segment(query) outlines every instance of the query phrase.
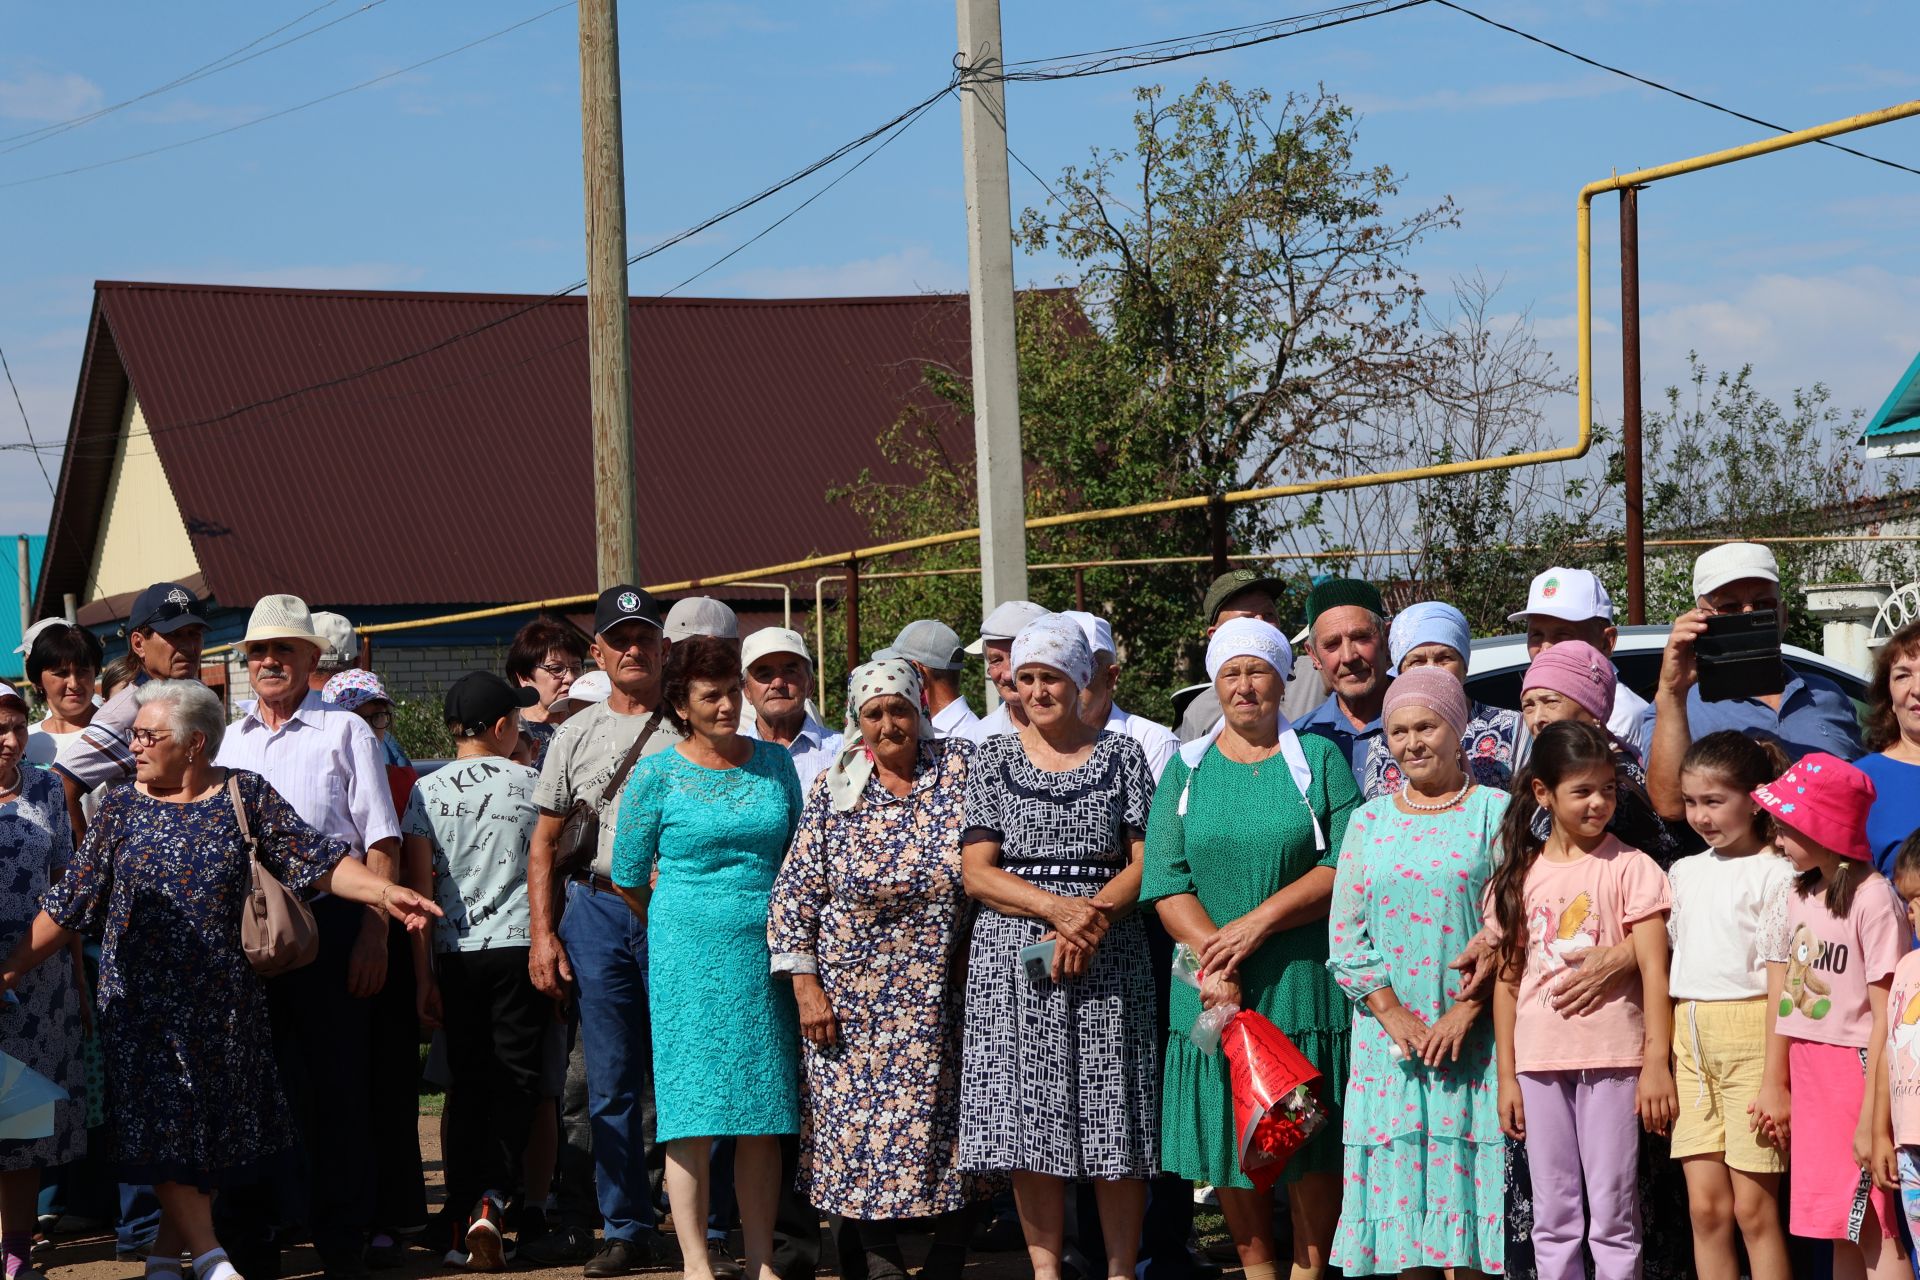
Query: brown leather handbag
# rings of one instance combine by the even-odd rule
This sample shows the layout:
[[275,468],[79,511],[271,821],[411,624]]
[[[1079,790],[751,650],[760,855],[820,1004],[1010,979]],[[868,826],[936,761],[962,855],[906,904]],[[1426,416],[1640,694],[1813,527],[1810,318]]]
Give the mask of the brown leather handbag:
[[258,855],[258,841],[253,835],[236,774],[228,773],[227,789],[249,858],[250,882],[241,920],[241,945],[254,971],[264,977],[272,977],[309,964],[315,959],[319,946],[318,929],[310,907],[263,866]]

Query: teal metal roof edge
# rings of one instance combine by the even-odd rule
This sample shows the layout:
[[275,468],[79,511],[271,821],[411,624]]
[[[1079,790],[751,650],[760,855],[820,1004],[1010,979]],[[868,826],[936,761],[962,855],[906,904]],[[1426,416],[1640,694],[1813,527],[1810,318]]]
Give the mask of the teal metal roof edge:
[[1864,429],[1860,442],[1872,446],[1885,438],[1920,433],[1920,415],[1920,354],[1917,354],[1883,404]]

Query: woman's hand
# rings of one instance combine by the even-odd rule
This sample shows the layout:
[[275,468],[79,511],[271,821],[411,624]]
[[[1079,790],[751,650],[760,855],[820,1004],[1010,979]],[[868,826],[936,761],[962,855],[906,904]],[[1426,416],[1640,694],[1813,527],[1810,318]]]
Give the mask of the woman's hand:
[[1774,1083],[1764,1081],[1760,1091],[1748,1108],[1750,1128],[1768,1137],[1780,1148],[1787,1148],[1790,1136],[1791,1107],[1789,1090]]
[[1444,1067],[1457,1062],[1465,1039],[1479,1017],[1482,1008],[1477,1002],[1463,1001],[1452,1006],[1431,1027],[1419,1048],[1419,1059],[1430,1068]]
[[1475,999],[1496,970],[1496,951],[1483,931],[1472,939],[1464,950],[1449,963],[1449,969],[1459,972],[1461,977],[1458,987],[1451,995],[1452,999],[1463,1002]]
[[1517,1077],[1503,1077],[1498,1084],[1497,1108],[1501,1130],[1507,1136],[1517,1141],[1524,1141],[1526,1134],[1523,1101]]
[[1385,1010],[1375,1012],[1375,1017],[1400,1050],[1405,1060],[1416,1061],[1420,1059],[1422,1050],[1431,1029],[1425,1021],[1404,1006],[1396,1003]]
[[409,932],[422,932],[431,927],[433,920],[444,916],[440,907],[431,899],[414,890],[398,884],[388,884],[381,892],[378,906],[389,917],[403,924]]
[[1553,1007],[1563,1015],[1571,1017],[1594,1012],[1608,1001],[1613,984],[1624,975],[1638,969],[1632,942],[1629,940],[1613,946],[1584,948],[1567,956],[1568,971],[1559,977],[1552,991]]
[[1060,939],[1090,953],[1098,944],[1110,925],[1110,917],[1094,900],[1056,896],[1048,919]]
[[1664,1061],[1646,1063],[1641,1071],[1636,1092],[1636,1110],[1645,1131],[1651,1134],[1665,1135],[1669,1132],[1677,1116],[1678,1107],[1676,1086],[1671,1071]]
[[1216,973],[1229,978],[1237,977],[1241,965],[1261,947],[1270,935],[1264,921],[1255,911],[1242,916],[1221,927],[1201,943],[1197,953],[1205,973]]
[[1244,1008],[1244,991],[1239,981],[1220,975],[1209,975],[1203,981],[1200,993],[1202,1008],[1208,1010],[1222,1006],[1234,1006]]
[[807,1040],[822,1048],[830,1048],[838,1044],[838,1024],[829,1000],[816,974],[795,974],[791,977],[798,1010],[800,1031]]

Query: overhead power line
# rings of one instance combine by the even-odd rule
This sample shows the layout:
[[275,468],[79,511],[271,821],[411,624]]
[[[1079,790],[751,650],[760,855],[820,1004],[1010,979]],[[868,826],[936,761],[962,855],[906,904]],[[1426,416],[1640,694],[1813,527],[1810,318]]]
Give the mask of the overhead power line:
[[388,0],[368,0],[358,8],[265,48],[255,49],[261,43],[298,25],[314,15],[338,4],[342,0],[326,1],[243,45],[170,81],[132,97],[71,117],[16,134],[0,137],[0,155],[9,154],[86,125],[126,108],[251,61],[304,40],[380,6]]
[[290,115],[396,78],[498,39],[553,14],[574,8],[574,0],[564,1],[505,27],[413,63],[329,93],[230,126],[163,145],[108,159],[0,183],[0,189],[14,188],[101,169],[171,151],[224,136]]

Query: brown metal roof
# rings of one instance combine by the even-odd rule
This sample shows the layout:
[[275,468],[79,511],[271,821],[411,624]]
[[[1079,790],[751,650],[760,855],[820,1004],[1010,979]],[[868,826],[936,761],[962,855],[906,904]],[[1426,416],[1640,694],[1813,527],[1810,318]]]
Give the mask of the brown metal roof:
[[[236,606],[277,590],[336,605],[423,605],[506,602],[593,590],[594,564],[584,300],[570,297],[535,306],[535,296],[308,290],[100,282],[53,516],[41,608],[71,590],[83,599],[126,388],[136,393],[211,592]],[[630,311],[635,385],[636,484],[642,577],[652,582],[743,569],[861,545],[868,533],[854,512],[823,497],[867,468],[890,477],[874,441],[917,392],[923,365],[970,366],[966,297],[931,296],[793,300],[633,300]],[[282,399],[289,390],[345,377],[489,324],[494,327],[381,371]],[[970,455],[971,432],[958,423],[949,446]]]

